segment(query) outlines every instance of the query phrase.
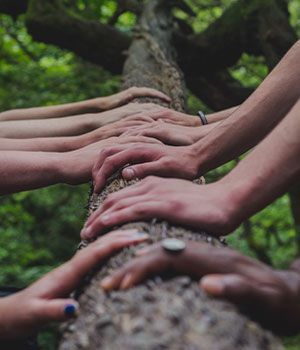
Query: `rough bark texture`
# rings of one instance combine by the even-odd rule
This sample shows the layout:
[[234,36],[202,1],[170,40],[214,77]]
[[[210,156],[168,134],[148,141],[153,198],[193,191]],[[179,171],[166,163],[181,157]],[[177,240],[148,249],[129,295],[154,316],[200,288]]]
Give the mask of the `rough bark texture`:
[[[79,349],[114,349],[231,349],[282,349],[281,345],[271,334],[240,314],[231,304],[210,299],[201,292],[196,281],[192,281],[187,277],[177,277],[167,276],[150,280],[142,285],[127,291],[116,291],[105,295],[99,288],[99,281],[113,270],[122,265],[132,257],[136,248],[128,248],[111,258],[103,268],[90,276],[77,293],[81,308],[80,316],[75,320],[65,325],[60,350]],[[129,52],[129,57],[124,69],[125,86],[136,85],[145,85],[159,88],[173,97],[173,107],[181,111],[184,107],[184,87],[182,76],[173,60],[174,53],[170,44],[172,25],[166,1],[152,0],[145,7],[137,33]],[[202,232],[193,232],[186,229],[153,219],[151,222],[134,223],[122,226],[122,228],[134,227],[150,234],[154,242],[166,237],[175,237],[206,242],[217,245],[222,243]],[[109,193],[119,190],[128,184],[117,175],[109,180],[106,187],[100,196],[91,196],[89,208],[90,212],[96,209]]]

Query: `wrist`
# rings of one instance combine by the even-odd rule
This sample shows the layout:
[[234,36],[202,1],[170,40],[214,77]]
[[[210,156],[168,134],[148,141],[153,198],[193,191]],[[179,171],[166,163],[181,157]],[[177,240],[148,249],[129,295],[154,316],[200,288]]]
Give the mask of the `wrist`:
[[77,151],[75,150],[73,151],[65,152],[57,154],[56,158],[55,159],[55,167],[57,174],[56,176],[57,180],[56,184],[57,183],[71,184],[72,182],[72,178],[74,177],[74,173],[76,168],[76,162],[80,162],[80,158],[76,160],[75,154],[76,156]]
[[216,183],[218,186],[220,191],[222,191],[222,195],[227,203],[227,210],[230,217],[234,218],[233,221],[237,223],[237,226],[241,224],[244,220],[248,218],[246,204],[250,195],[254,193],[248,187],[246,183],[240,184],[237,181],[236,183],[228,180],[226,176],[220,180]]
[[91,113],[97,113],[107,109],[107,101],[105,97],[100,97],[92,99],[86,101],[87,105],[87,110]]
[[210,153],[205,150],[206,146],[202,141],[203,140],[197,140],[196,142],[189,146],[189,152],[191,155],[194,163],[197,169],[197,176],[202,176],[208,171],[211,169],[209,166],[210,157],[209,156]]
[[[11,296],[8,296],[0,299],[0,339],[5,341],[16,340],[20,338],[20,334],[23,331],[19,327],[22,322],[19,307],[21,307],[20,302],[19,296],[20,292]],[[21,313],[22,314],[23,309]]]

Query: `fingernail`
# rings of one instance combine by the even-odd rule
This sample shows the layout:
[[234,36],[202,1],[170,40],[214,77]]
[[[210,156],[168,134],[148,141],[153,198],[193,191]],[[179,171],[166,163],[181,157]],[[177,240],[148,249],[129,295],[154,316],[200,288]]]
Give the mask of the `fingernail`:
[[92,228],[90,227],[85,228],[87,229],[82,230],[81,235],[81,237],[88,239],[92,237],[93,235]]
[[128,239],[134,242],[137,241],[144,241],[149,239],[149,235],[144,233],[142,234],[138,234],[134,235],[130,238]]
[[133,169],[132,168],[128,168],[123,170],[123,175],[125,179],[129,180],[134,178],[135,177],[135,173]]
[[143,238],[148,237],[149,237],[149,234],[142,232],[136,232],[134,235],[134,236]]
[[66,304],[64,308],[64,314],[69,317],[75,317],[78,313],[78,307],[74,304]]
[[108,290],[111,289],[113,280],[112,277],[106,277],[101,281],[100,285],[102,289],[103,288],[104,290]]
[[106,224],[110,221],[111,217],[111,215],[109,214],[105,214],[107,215],[103,215],[101,218],[101,221],[105,224]]
[[205,290],[208,294],[215,296],[220,296],[224,293],[225,289],[225,285],[222,280],[222,279],[215,277],[203,277],[201,280],[200,284],[201,288]]
[[132,278],[133,277],[132,274],[127,274],[122,281],[120,287],[120,289],[127,289],[131,286]]
[[137,256],[141,256],[147,254],[149,252],[149,248],[147,247],[145,248],[143,248],[136,251],[135,254]]

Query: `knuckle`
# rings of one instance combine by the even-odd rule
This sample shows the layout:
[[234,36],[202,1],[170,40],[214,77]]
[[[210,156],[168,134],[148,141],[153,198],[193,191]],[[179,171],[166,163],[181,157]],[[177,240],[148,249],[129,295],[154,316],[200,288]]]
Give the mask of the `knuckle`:
[[104,158],[108,156],[110,151],[110,148],[104,148],[99,152],[99,156]]
[[174,168],[175,166],[175,162],[173,158],[169,157],[164,157],[162,160],[162,165],[166,168],[171,169],[169,168]]
[[172,212],[179,213],[177,212],[182,212],[184,208],[184,206],[183,202],[182,202],[175,198],[173,198],[168,201],[168,204],[169,208]]
[[135,213],[139,216],[144,216],[148,214],[148,211],[146,207],[139,205],[141,206],[136,207],[134,210]]

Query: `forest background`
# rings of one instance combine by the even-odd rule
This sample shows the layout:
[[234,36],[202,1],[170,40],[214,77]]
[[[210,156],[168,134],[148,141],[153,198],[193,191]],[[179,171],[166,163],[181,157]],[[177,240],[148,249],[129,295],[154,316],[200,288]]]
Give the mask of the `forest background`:
[[[85,205],[89,191],[89,184],[75,187],[55,186],[50,188],[0,197],[0,285],[24,287],[72,256],[79,240],[79,233],[86,215]],[[112,75],[100,67],[87,62],[70,52],[62,50],[55,46],[35,42],[27,32],[23,16],[14,19],[10,16],[0,14],[0,110],[58,104],[111,94],[118,91],[121,81],[121,76]],[[285,268],[300,252],[300,228],[296,227],[290,206],[289,197],[285,195],[241,226],[228,240],[229,245],[246,254],[257,258],[277,268]],[[219,17],[235,0],[200,0],[189,2],[197,16],[189,18],[187,14],[179,10],[174,10],[177,17],[186,19],[196,32],[201,32]],[[256,88],[269,72],[264,57],[260,57],[243,54],[238,63],[230,68],[230,74],[241,82],[244,87]],[[79,12],[86,13],[94,9],[93,14],[103,23],[110,21],[117,9],[116,1],[102,0],[85,1],[79,0],[75,2]],[[300,38],[300,0],[288,0],[291,24]],[[126,12],[117,18],[116,27],[125,32],[132,31],[137,17],[132,12]],[[50,328],[43,333],[40,341],[43,349],[55,349],[55,330]],[[189,113],[194,114],[200,109],[209,112],[209,108],[195,96],[189,93],[188,101]],[[207,182],[211,182],[227,173],[235,164],[237,160],[209,173],[206,177]],[[285,339],[287,349],[293,350],[300,349],[300,338]]]

